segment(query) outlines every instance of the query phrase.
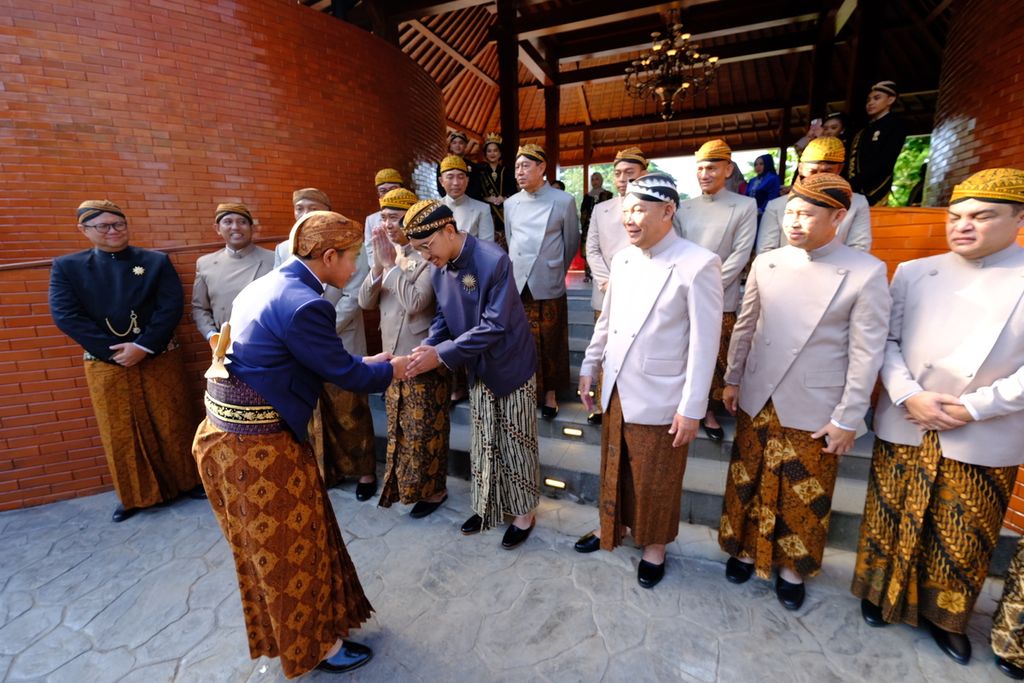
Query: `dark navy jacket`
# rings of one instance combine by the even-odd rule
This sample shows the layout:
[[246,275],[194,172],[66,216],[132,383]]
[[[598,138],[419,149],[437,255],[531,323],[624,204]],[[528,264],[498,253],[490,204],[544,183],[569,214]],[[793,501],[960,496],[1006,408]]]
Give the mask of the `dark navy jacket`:
[[535,344],[512,273],[512,265],[506,253],[496,244],[467,235],[464,247],[458,258],[441,269],[431,266],[431,272],[438,310],[424,344],[436,347],[441,360],[450,368],[466,366],[470,386],[478,378],[499,398],[508,395],[526,383],[536,372],[537,362]]
[[232,342],[228,352],[229,372],[253,388],[275,408],[298,439],[303,442],[307,437],[307,425],[321,392],[323,382],[328,381],[354,393],[375,393],[386,389],[392,378],[392,366],[388,363],[364,364],[361,357],[348,354],[336,333],[336,317],[334,305],[321,297],[324,289],[316,276],[298,259],[291,259],[275,270],[247,285],[234,301],[230,320]]
[[[132,341],[155,353],[164,352],[183,314],[183,294],[181,282],[168,257],[163,253],[129,246],[119,252],[110,253],[92,249],[56,258],[52,264],[49,292],[50,311],[56,326],[96,358],[109,362],[112,355],[111,345]],[[131,311],[136,313],[136,321],[141,333],[131,333]],[[129,332],[124,336],[116,336],[110,328],[120,333]]]

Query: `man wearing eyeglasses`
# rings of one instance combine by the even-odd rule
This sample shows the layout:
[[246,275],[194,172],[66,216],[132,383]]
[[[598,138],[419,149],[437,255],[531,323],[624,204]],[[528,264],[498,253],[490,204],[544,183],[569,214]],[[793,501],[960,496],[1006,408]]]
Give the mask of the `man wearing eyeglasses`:
[[53,260],[48,302],[55,325],[83,348],[85,373],[111,477],[120,501],[112,516],[114,522],[124,521],[141,509],[175,499],[184,492],[205,498],[190,450],[197,419],[188,395],[183,357],[173,334],[183,312],[183,291],[179,278],[166,254],[129,246],[128,222],[123,211],[109,200],[86,200],[77,209],[78,230],[93,244],[93,248]]

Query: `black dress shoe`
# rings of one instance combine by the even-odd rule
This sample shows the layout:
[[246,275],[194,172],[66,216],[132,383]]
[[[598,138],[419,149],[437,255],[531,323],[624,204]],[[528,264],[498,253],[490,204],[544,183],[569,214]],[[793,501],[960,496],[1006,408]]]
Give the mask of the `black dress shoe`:
[[574,545],[574,551],[585,554],[594,552],[600,549],[600,538],[593,532],[589,532],[577,540]]
[[885,621],[882,614],[881,608],[868,600],[862,598],[861,603],[861,613],[864,620],[869,626],[876,627],[883,627],[889,624]]
[[378,482],[376,478],[371,482],[362,483],[362,482],[357,483],[356,492],[356,498],[360,501],[367,501],[375,495],[377,491]]
[[996,656],[995,658],[995,662],[998,669],[1007,676],[1016,680],[1024,680],[1024,668],[1019,667],[1002,657]]
[[587,416],[587,420],[588,424],[595,425],[602,425],[603,415],[602,413],[593,413]]
[[706,424],[705,420],[701,420],[700,425],[707,437],[713,442],[720,443],[724,440],[725,433],[723,427],[711,427]]
[[410,517],[417,519],[425,517],[431,514],[439,508],[448,498],[446,493],[441,500],[436,502],[422,501],[417,502],[413,507],[410,513]]
[[356,669],[368,663],[373,658],[373,652],[370,647],[348,640],[342,642],[341,649],[334,655],[325,659],[317,665],[315,669],[331,673],[342,673]]
[[927,622],[929,629],[934,640],[940,649],[947,655],[956,662],[963,665],[967,665],[970,660],[972,651],[970,642],[966,635],[949,632],[930,622]]
[[754,564],[744,562],[734,557],[730,557],[726,564],[725,574],[728,581],[735,584],[742,584],[749,580],[754,570]]
[[474,514],[466,520],[466,521],[461,527],[461,533],[465,535],[472,535],[480,532],[482,527],[482,518],[478,515]]
[[555,418],[559,411],[558,406],[552,407],[544,405],[540,407],[542,419],[551,420]]
[[536,523],[536,519],[534,517],[529,528],[523,529],[516,527],[514,523],[509,525],[503,537],[501,544],[504,549],[512,549],[520,545],[528,539]]
[[209,499],[202,484],[200,484],[188,491],[188,495],[191,499],[202,500]]
[[780,576],[777,576],[775,589],[778,600],[786,609],[793,610],[798,610],[803,604],[805,597],[805,588],[804,583],[791,583],[787,581]]
[[654,564],[641,559],[638,565],[637,576],[638,582],[641,587],[648,588],[652,588],[658,584],[664,576],[665,570],[665,563],[658,564]]
[[122,522],[135,515],[138,511],[138,509],[126,509],[122,506],[118,505],[112,515],[112,521],[116,523]]

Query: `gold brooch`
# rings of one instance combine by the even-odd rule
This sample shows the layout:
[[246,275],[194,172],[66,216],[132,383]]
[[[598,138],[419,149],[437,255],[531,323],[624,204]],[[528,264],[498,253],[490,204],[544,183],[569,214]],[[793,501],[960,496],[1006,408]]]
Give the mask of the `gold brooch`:
[[137,276],[142,276],[145,272],[145,268],[142,266],[136,266],[132,268],[132,270],[133,274]]
[[477,285],[477,281],[474,275],[470,273],[466,273],[461,279],[463,286],[467,292],[471,292],[475,290]]
[[875,130],[872,136],[872,141],[877,142],[880,136],[880,131]]

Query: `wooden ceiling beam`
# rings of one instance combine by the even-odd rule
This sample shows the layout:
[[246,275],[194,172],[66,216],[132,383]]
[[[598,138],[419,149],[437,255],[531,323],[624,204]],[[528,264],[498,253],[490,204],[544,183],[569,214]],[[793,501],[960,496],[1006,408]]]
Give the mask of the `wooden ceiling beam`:
[[446,1],[430,0],[409,0],[399,3],[394,3],[400,5],[394,13],[394,18],[400,22],[409,21],[456,11],[486,4],[492,4],[494,0],[450,0]]
[[412,20],[407,23],[426,39],[432,43],[445,53],[454,59],[468,71],[472,73],[489,85],[493,87],[498,87],[497,82],[485,73],[468,59],[449,45],[443,40],[420,22],[419,20]]
[[541,85],[546,86],[554,84],[557,80],[557,65],[553,66],[540,53],[540,51],[529,41],[519,40],[519,60],[531,73]]
[[[590,0],[587,2],[560,8],[552,11],[540,11],[520,19],[520,37],[524,39],[552,36],[571,31],[599,28],[606,25],[654,14],[659,16],[661,12],[678,7],[679,2],[665,2],[661,0],[633,0],[627,4],[617,0]],[[705,3],[711,0],[700,0]]]

